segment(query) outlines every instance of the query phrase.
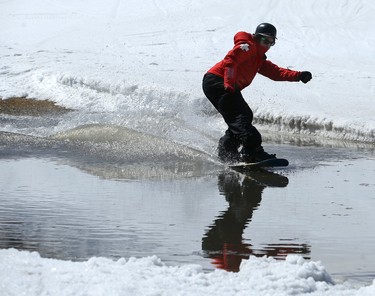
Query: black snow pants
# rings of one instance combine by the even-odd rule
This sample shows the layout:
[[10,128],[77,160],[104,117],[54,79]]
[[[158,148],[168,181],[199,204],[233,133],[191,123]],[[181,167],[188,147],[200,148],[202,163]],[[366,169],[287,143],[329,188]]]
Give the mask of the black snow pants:
[[248,155],[252,154],[255,149],[261,146],[262,140],[261,135],[257,129],[252,125],[253,117],[253,113],[238,89],[233,93],[229,93],[225,91],[223,78],[213,74],[208,73],[204,76],[202,85],[204,93],[209,100],[223,117],[228,127],[228,129],[223,137],[219,141],[219,158],[223,153],[238,154],[238,150],[241,145],[243,146],[241,154]]

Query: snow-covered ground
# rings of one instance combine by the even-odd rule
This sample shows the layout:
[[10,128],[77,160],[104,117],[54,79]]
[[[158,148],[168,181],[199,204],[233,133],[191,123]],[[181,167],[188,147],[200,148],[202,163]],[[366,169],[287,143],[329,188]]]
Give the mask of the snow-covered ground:
[[[5,99],[14,96],[23,96],[40,100],[49,99],[62,106],[73,108],[76,112],[52,124],[42,122],[36,125],[25,125],[7,115],[2,116],[0,130],[34,135],[49,136],[88,124],[113,124],[152,134],[211,153],[226,126],[204,97],[201,88],[201,81],[204,74],[213,64],[220,60],[233,45],[233,34],[242,30],[253,32],[260,22],[271,22],[278,28],[278,42],[268,53],[269,59],[280,66],[313,72],[313,80],[306,85],[301,83],[273,82],[259,75],[243,93],[256,115],[258,122],[263,122],[268,129],[373,143],[375,139],[375,63],[373,56],[375,45],[374,24],[375,5],[373,1],[313,0],[245,1],[183,0],[179,1],[153,0],[138,1],[132,0],[79,0],[0,0],[0,98]],[[197,266],[167,267],[155,257],[136,259],[121,259],[116,262],[101,258],[79,263],[39,258],[38,254],[11,250],[0,250],[0,288],[4,295],[220,295],[295,295],[313,292],[317,295],[375,295],[375,283],[365,289],[341,284],[334,285],[321,263],[304,261],[300,258],[290,257],[284,263],[257,257],[245,262],[238,274],[221,271],[205,273]]]
[[242,263],[240,272],[234,273],[218,270],[208,273],[204,273],[199,265],[186,265],[178,267],[166,266],[155,256],[140,259],[132,258],[115,261],[103,258],[93,258],[85,262],[62,261],[51,259],[42,259],[37,253],[21,252],[12,249],[0,251],[0,266],[2,295],[148,295],[278,295],[325,295],[372,296],[375,292],[375,285],[357,288],[341,284],[334,285],[330,276],[319,262],[308,262],[299,256],[289,255],[285,261],[277,261],[271,258],[260,258],[252,257]]
[[[211,0],[201,1],[196,0],[171,2],[160,0],[155,1],[85,0],[79,1],[13,0],[1,1],[0,38],[0,97],[23,96],[40,99],[50,99],[64,106],[87,111],[112,112],[112,123],[158,133],[160,126],[143,128],[139,118],[150,115],[163,118],[164,132],[177,141],[194,141],[188,132],[172,134],[176,121],[183,121],[188,130],[203,130],[208,134],[220,135],[224,126],[219,116],[201,116],[212,111],[201,90],[201,77],[213,64],[220,60],[233,45],[233,35],[240,30],[253,32],[257,24],[265,21],[273,23],[278,29],[278,42],[268,53],[269,59],[281,66],[299,70],[310,70],[314,79],[306,85],[299,83],[273,82],[259,75],[244,94],[256,114],[258,121],[270,124],[270,129],[301,133],[312,133],[335,138],[374,142],[375,137],[374,68],[373,49],[375,45],[375,37],[373,31],[375,4],[367,0],[351,2],[339,0],[289,1],[243,1],[221,2]],[[63,123],[52,130],[37,132],[48,133],[64,130],[94,120],[81,115],[80,122]],[[3,130],[14,131],[14,126],[6,126]],[[129,115],[133,110],[136,116]],[[131,116],[126,122],[123,118]]]

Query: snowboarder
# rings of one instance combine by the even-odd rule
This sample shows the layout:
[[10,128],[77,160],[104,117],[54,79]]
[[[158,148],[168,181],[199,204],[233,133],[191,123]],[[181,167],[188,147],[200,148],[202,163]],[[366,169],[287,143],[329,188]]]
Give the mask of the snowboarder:
[[[221,160],[227,162],[235,162],[239,161],[250,162],[256,162],[276,157],[276,155],[265,152],[262,146],[262,140],[261,135],[257,129],[252,125],[253,113],[241,94],[241,90],[250,85],[256,74],[259,73],[275,81],[302,81],[304,84],[311,80],[312,76],[311,72],[305,71],[300,72],[279,67],[268,60],[265,54],[275,43],[277,30],[272,24],[266,23],[262,23],[256,27],[255,33],[239,32],[234,36],[234,48],[228,52],[224,59],[215,65],[204,75],[203,82],[203,90],[206,96],[223,117],[228,126],[224,136],[219,140],[218,151],[218,155]],[[238,150],[242,146],[241,152]]]

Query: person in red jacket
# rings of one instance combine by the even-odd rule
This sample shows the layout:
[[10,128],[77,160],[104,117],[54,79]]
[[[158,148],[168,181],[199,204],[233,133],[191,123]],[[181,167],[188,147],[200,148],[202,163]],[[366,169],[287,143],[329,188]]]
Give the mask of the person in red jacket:
[[[257,73],[276,81],[302,81],[304,84],[311,80],[312,76],[310,72],[306,71],[299,72],[279,67],[268,60],[265,54],[275,43],[277,30],[272,24],[266,23],[262,23],[256,27],[255,33],[239,32],[234,36],[234,48],[228,52],[224,59],[212,67],[204,76],[202,85],[204,93],[209,100],[223,117],[228,126],[224,136],[219,140],[218,155],[221,160],[227,162],[234,162],[238,161],[251,162],[255,162],[277,157],[276,155],[265,152],[262,146],[262,140],[261,135],[257,129],[252,125],[253,117],[253,113],[241,94],[241,90],[250,85],[252,81]],[[242,147],[241,151],[238,150],[241,145]]]

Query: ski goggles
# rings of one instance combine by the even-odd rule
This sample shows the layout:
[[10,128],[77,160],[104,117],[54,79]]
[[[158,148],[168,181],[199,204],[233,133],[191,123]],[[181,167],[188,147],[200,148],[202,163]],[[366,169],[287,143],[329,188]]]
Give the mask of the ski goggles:
[[275,44],[275,39],[271,38],[273,37],[260,36],[259,41],[260,39],[260,43],[261,43],[265,46],[274,46]]

